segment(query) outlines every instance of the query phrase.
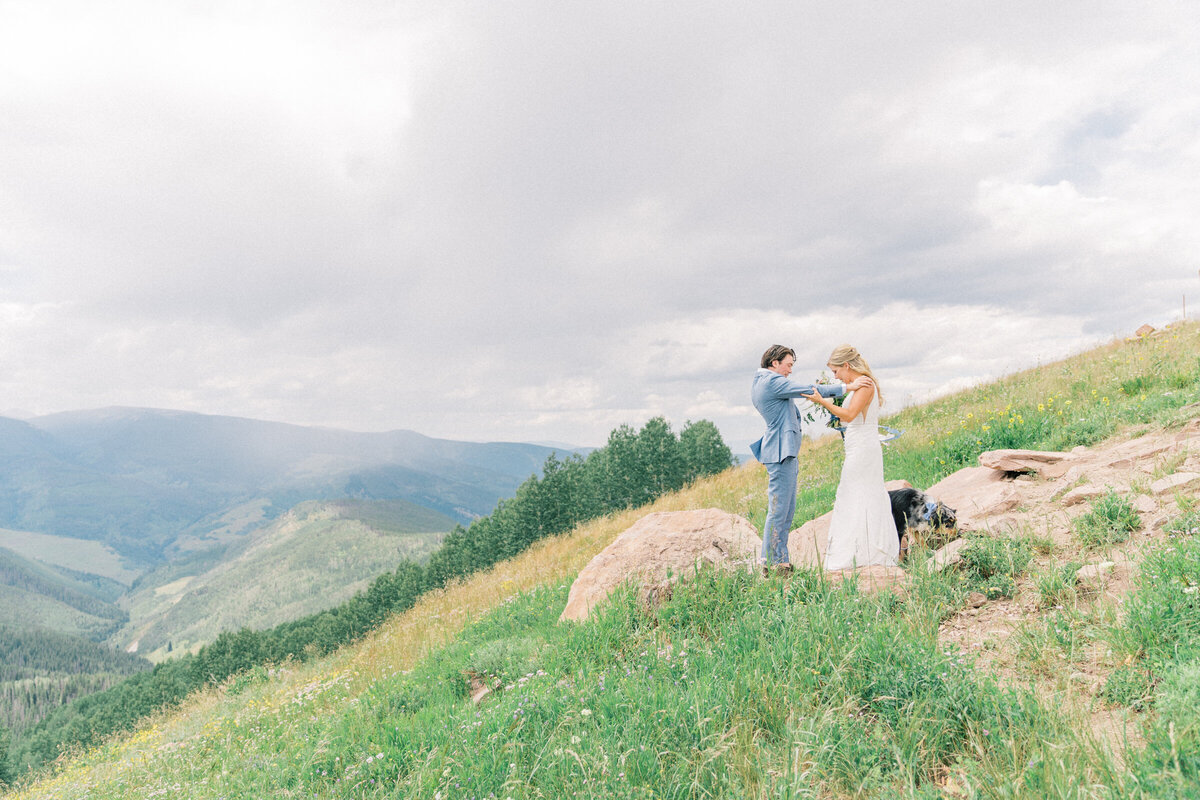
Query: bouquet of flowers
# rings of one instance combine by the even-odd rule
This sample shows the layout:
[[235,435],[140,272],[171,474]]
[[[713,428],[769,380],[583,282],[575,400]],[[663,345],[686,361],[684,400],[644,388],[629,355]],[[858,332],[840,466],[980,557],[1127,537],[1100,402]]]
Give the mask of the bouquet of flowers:
[[[801,420],[802,433],[813,439],[826,433],[823,429],[828,428],[842,432],[843,428],[840,420],[824,408],[805,399],[801,398],[796,400]],[[828,385],[835,382],[832,377],[827,371],[822,371],[813,385]],[[844,396],[832,399],[833,404],[840,407],[844,400]]]

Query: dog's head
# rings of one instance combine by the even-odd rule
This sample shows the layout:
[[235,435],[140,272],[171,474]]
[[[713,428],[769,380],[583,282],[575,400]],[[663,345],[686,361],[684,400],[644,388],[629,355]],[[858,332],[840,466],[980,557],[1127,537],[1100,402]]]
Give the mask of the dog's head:
[[957,524],[957,518],[955,510],[941,502],[927,497],[922,514],[922,519],[934,528],[951,529],[955,528]]

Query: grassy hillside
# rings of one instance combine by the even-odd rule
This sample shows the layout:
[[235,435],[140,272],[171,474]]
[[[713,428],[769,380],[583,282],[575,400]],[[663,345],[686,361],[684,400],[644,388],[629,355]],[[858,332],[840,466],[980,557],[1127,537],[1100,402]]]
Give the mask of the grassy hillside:
[[331,503],[306,502],[265,527],[254,531],[216,559],[211,554],[162,568],[140,580],[129,596],[130,621],[113,640],[125,649],[136,644],[136,652],[157,662],[172,652],[193,652],[225,631],[268,628],[337,605],[362,590],[377,576],[394,568],[403,558],[422,563],[455,523],[437,512],[401,500],[379,501],[348,500]]
[[[1194,489],[1179,493],[1170,520],[1138,555],[1144,564],[1128,594],[1117,599],[1077,592],[1070,578],[1080,552],[1103,558],[1106,546],[1079,541],[1061,550],[1034,531],[1014,531],[979,549],[963,573],[916,571],[908,597],[865,597],[802,572],[789,581],[706,575],[651,612],[629,595],[617,596],[598,619],[581,626],[557,624],[570,581],[592,556],[648,511],[717,507],[763,523],[765,475],[753,464],[705,480],[643,508],[615,514],[538,543],[508,562],[422,599],[363,642],[320,661],[254,670],[193,698],[183,709],[63,764],[58,774],[14,791],[15,798],[236,797],[554,797],[675,798],[874,797],[1193,797],[1200,794],[1200,650],[1200,544],[1200,503]],[[1010,446],[1063,449],[1172,429],[1200,414],[1200,325],[1180,325],[1149,339],[1124,341],[897,414],[888,423],[906,431],[885,454],[886,473],[926,487],[990,449]],[[1017,640],[1029,642],[1000,673],[988,667],[987,652],[950,650],[939,642],[939,627],[960,612],[970,582],[988,572],[1010,576],[1023,598]],[[796,524],[830,509],[841,453],[836,438],[806,449]],[[1047,677],[1088,661],[1108,679],[1095,695]],[[476,707],[466,697],[469,675],[499,682],[500,690]],[[1124,737],[1102,737],[1095,723],[1098,712],[1130,721]]]
[[28,559],[34,559],[76,573],[84,573],[107,579],[114,583],[129,586],[139,573],[127,565],[115,551],[99,542],[35,532],[0,529],[0,547],[6,548]]
[[103,640],[126,620],[126,613],[103,598],[103,590],[91,583],[42,563],[24,558],[11,550],[0,548],[0,620],[6,620],[11,627],[46,629],[97,640]]

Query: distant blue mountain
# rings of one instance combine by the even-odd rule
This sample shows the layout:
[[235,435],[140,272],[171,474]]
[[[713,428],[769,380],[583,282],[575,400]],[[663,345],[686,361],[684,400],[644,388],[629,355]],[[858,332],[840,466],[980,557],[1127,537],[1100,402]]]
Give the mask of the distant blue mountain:
[[558,448],[519,443],[475,443],[431,438],[408,430],[364,433],[159,409],[111,408],[54,414],[23,421],[0,417],[0,526],[102,541],[143,567],[177,556],[180,538],[200,536],[227,525],[229,510],[259,500],[269,519],[302,501],[346,498],[407,500],[464,522],[489,512],[531,475],[539,472],[547,456]]

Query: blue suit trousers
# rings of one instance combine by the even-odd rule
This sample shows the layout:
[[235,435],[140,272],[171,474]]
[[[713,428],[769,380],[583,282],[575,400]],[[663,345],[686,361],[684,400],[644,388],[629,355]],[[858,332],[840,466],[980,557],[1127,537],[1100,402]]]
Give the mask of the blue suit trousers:
[[795,513],[799,465],[798,458],[791,456],[780,462],[764,464],[768,473],[768,505],[762,540],[763,544],[761,561],[765,564],[778,564],[789,563],[788,541],[793,518]]

